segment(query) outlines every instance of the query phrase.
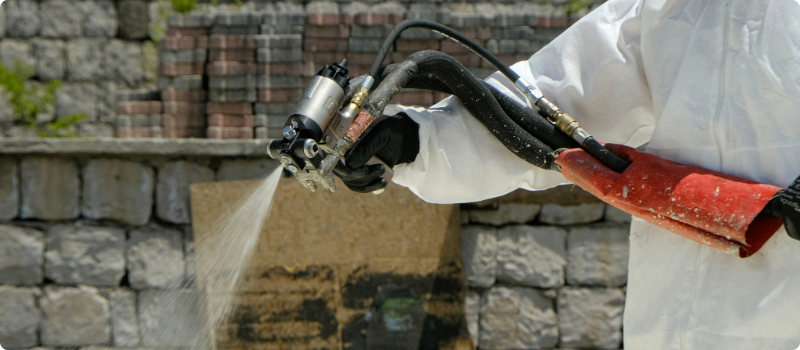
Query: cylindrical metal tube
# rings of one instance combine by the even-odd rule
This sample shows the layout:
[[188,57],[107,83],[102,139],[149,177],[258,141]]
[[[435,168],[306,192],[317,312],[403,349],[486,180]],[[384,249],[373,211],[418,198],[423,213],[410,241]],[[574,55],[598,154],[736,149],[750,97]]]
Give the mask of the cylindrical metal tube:
[[311,131],[314,138],[317,142],[321,138],[324,131],[329,125],[333,115],[336,113],[344,98],[345,91],[338,83],[331,79],[323,76],[318,75],[313,77],[296,106],[294,111],[287,122],[287,125],[298,124]]

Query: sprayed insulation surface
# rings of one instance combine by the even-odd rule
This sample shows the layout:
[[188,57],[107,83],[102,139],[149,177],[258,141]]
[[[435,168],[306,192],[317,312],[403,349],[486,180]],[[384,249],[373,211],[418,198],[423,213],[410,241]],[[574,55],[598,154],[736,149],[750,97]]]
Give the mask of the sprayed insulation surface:
[[[426,204],[406,189],[390,185],[382,196],[358,194],[346,190],[311,193],[292,178],[281,179],[272,213],[264,227],[254,256],[245,272],[231,321],[223,324],[218,334],[217,349],[381,349],[424,349],[436,342],[441,349],[472,349],[466,329],[463,304],[466,289],[460,259],[460,235],[458,206]],[[199,242],[214,235],[209,229],[225,210],[258,185],[257,180],[192,184],[192,212],[195,239]],[[376,298],[382,301],[381,307],[376,307]],[[393,319],[405,321],[391,325]]]

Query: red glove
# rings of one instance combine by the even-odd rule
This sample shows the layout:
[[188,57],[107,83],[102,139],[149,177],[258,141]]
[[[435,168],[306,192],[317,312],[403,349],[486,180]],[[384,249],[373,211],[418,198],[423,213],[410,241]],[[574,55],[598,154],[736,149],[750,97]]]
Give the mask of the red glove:
[[639,152],[632,148],[622,145],[606,144],[607,150],[632,163],[621,175],[611,170],[581,149],[570,149],[561,153],[556,160],[566,178],[606,202],[626,212],[694,241],[746,258],[758,251],[763,245],[783,224],[780,219],[765,215],[759,215],[772,197],[780,188],[696,167],[682,165],[656,156]]

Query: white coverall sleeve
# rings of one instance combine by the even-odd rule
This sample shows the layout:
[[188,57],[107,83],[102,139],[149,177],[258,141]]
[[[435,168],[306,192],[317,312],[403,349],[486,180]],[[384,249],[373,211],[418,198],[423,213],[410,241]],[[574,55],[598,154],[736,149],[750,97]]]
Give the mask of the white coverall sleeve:
[[[535,82],[548,98],[580,122],[583,127],[599,141],[637,146],[648,142],[655,124],[651,98],[641,63],[639,46],[641,29],[639,14],[640,0],[613,0],[602,5],[580,20],[529,59],[513,65],[512,69],[528,82]],[[457,98],[450,97],[427,109],[419,107],[391,106],[385,110],[387,114],[404,112],[419,124],[420,152],[414,162],[395,166],[393,181],[408,188],[424,200],[433,203],[460,203],[477,201],[504,195],[518,188],[530,190],[544,189],[567,182],[560,173],[535,167],[514,155],[465,109]],[[519,101],[525,101],[524,96],[517,92],[510,81],[499,73],[495,73],[486,80]]]

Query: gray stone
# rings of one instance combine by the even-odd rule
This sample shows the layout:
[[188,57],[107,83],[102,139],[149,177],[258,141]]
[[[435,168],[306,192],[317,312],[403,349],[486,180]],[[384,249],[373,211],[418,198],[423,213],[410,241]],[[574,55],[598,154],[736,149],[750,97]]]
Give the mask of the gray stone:
[[467,226],[462,228],[462,258],[464,271],[468,285],[475,287],[491,287],[495,282],[497,271],[497,232],[494,228],[482,226]]
[[[130,232],[127,255],[128,273],[129,282],[133,288],[140,289],[157,288],[176,289],[182,286],[185,268],[184,255],[182,244],[183,239],[180,231],[153,226],[149,226]],[[145,340],[145,333],[142,333],[142,339]]]
[[274,4],[274,11],[265,11],[262,18],[263,24],[278,25],[306,25],[306,15],[302,4],[289,2],[279,2]]
[[6,21],[6,37],[19,38],[29,38],[37,35],[40,30],[39,6],[38,1],[32,0],[14,0],[12,1],[7,1],[2,5],[5,5]]
[[127,42],[119,40],[111,40],[105,47],[105,61],[107,68],[106,72],[110,78],[126,82],[129,86],[133,86],[143,79],[143,74],[141,61],[142,57],[141,44],[134,42]]
[[218,34],[223,35],[254,35],[260,33],[259,26],[253,25],[247,26],[212,26],[210,33],[212,35]]
[[539,217],[539,221],[549,224],[563,225],[587,223],[597,221],[602,219],[605,208],[604,203],[584,203],[579,205],[565,206],[554,204],[544,204]]
[[214,24],[218,26],[243,26],[256,25],[260,24],[260,14],[256,13],[236,12],[221,12],[216,14],[215,20]]
[[337,3],[330,1],[312,1],[307,4],[305,8],[305,12],[312,14],[312,13],[317,14],[339,14],[339,7]]
[[1,6],[0,7],[0,38],[4,38],[6,31],[6,19],[5,8]]
[[151,82],[156,81],[158,74],[158,68],[160,64],[158,54],[158,49],[155,44],[151,41],[146,41],[142,43],[142,64],[144,77],[146,81]]
[[[97,84],[97,88],[98,90],[96,102],[97,112],[97,121],[99,121],[110,124],[116,119],[116,105],[117,107],[116,93],[119,87],[116,81],[102,81]],[[101,134],[97,135],[101,137]]]
[[19,211],[19,168],[15,159],[7,158],[0,158],[0,221],[10,220],[16,217]]
[[209,76],[209,89],[256,89],[256,74],[248,74],[246,75],[237,75],[215,76]]
[[119,290],[113,290],[108,292],[108,298],[110,305],[112,334],[113,338],[113,345],[117,347],[128,348],[139,346],[139,335],[136,306],[136,294],[128,290],[121,289]]
[[560,290],[558,294],[558,321],[561,332],[560,337],[560,346],[565,348],[598,349],[619,349],[622,338],[622,322],[625,297],[621,289],[580,289],[566,288]]
[[406,14],[406,19],[422,19],[432,21],[437,21],[437,16],[439,9],[437,5],[433,3],[412,3],[409,8]]
[[143,346],[148,347],[168,348],[173,347],[190,347],[196,339],[200,337],[203,331],[201,299],[194,290],[165,291],[147,290],[139,293],[138,303],[139,317],[139,327]]
[[78,167],[74,160],[66,158],[34,157],[26,157],[20,162],[21,174],[21,196],[22,200],[20,214],[20,218],[36,218],[46,220],[59,220],[76,218],[79,214],[80,182],[78,176]]
[[216,102],[255,102],[257,99],[257,90],[254,88],[250,89],[212,89],[208,90],[208,97],[209,101]]
[[568,259],[567,272],[567,282],[571,285],[604,286],[624,286],[627,280],[629,249],[629,226],[604,226],[578,227],[570,228],[567,244]]
[[148,35],[148,24],[150,23],[149,19],[147,3],[141,0],[124,0],[118,3],[119,11],[118,19],[119,21],[119,34],[121,38],[128,39],[145,39]]
[[42,283],[43,279],[42,268],[44,245],[44,234],[37,230],[4,225],[0,225],[0,284],[19,285],[33,285]]
[[34,53],[33,46],[28,42],[21,40],[7,39],[0,41],[0,63],[10,69],[14,69],[17,64],[22,64],[36,68],[36,60]]
[[161,90],[171,89],[192,90],[199,90],[203,89],[203,75],[190,75],[188,76],[184,76],[168,77],[162,76],[158,77],[158,88]]
[[500,203],[496,210],[474,210],[470,211],[470,220],[474,222],[495,225],[501,225],[511,223],[526,223],[534,219],[541,209],[541,205],[533,204],[505,203]]
[[514,288],[499,286],[484,292],[481,301],[479,348],[488,350],[523,349],[545,349],[555,347],[559,339],[558,319],[552,305],[552,301],[537,290],[518,287]]
[[258,89],[298,89],[302,88],[302,80],[301,76],[297,75],[258,75]]
[[83,31],[85,36],[90,37],[116,37],[118,28],[117,12],[113,1],[105,0],[80,1],[77,4],[73,3],[73,6],[77,5],[80,10],[83,17]]
[[11,124],[15,120],[15,116],[13,112],[13,108],[10,103],[11,95],[7,94],[4,88],[0,85],[0,123]]
[[567,230],[555,227],[533,226],[518,225],[505,227],[498,231],[497,246],[497,280],[543,288],[551,288],[564,286],[564,268],[566,264],[566,242]]
[[81,6],[75,2],[63,0],[50,0],[44,1],[40,4],[39,14],[41,21],[41,25],[40,36],[47,38],[72,38],[81,37],[83,33],[83,26],[84,19],[80,9]]
[[77,132],[78,136],[83,137],[114,137],[115,132],[113,127],[107,124],[100,124],[102,123],[92,124],[84,123],[77,125]]
[[267,128],[265,127],[255,127],[254,130],[254,138],[257,139],[268,139],[268,135]]
[[270,103],[255,103],[255,114],[265,114],[268,116],[280,116],[283,118],[283,122],[279,123],[282,125],[286,120],[286,116],[292,113],[294,109],[296,102],[274,102]]
[[172,27],[206,27],[214,25],[215,19],[215,14],[209,13],[193,13],[189,14],[172,14],[169,18],[168,24]]
[[532,39],[534,34],[534,30],[530,27],[526,26],[519,26],[515,27],[500,27],[492,28],[492,38],[497,39],[514,39],[519,40],[524,39],[528,40]]
[[352,25],[351,28],[351,37],[371,38],[375,38],[384,39],[390,33],[393,28],[393,25]]
[[383,39],[373,38],[360,38],[352,37],[348,39],[348,48],[350,51],[361,52],[375,52],[379,51],[381,46],[383,42]]
[[632,220],[632,215],[625,212],[617,208],[610,205],[606,205],[604,216],[605,221],[613,222],[626,223],[630,223]]
[[304,25],[273,25],[265,24],[258,27],[260,28],[259,33],[269,35],[281,35],[292,34],[301,35],[304,33],[305,27]]
[[56,105],[55,110],[57,118],[62,118],[74,114],[85,114],[86,118],[82,122],[90,122],[98,120],[98,99],[100,92],[95,84],[89,83],[64,83],[61,88],[56,91]]
[[39,78],[44,80],[61,79],[64,77],[66,69],[65,50],[65,45],[63,41],[55,40],[33,39],[32,43],[35,49],[37,59],[36,74]]
[[264,157],[269,141],[265,140],[241,140],[185,139],[153,139],[143,138],[139,139],[75,138],[46,138],[22,139],[0,138],[0,154],[17,156],[28,155],[61,155],[120,156],[168,156],[177,158],[184,157],[221,157],[231,159],[237,159],[243,157],[250,157],[274,164],[280,164],[275,161]]
[[160,54],[160,62],[171,63],[201,63],[206,61],[208,50],[204,49],[188,49],[180,50],[162,49],[159,54]]
[[[100,295],[95,287],[81,286],[74,288],[53,287],[49,286],[44,289],[44,294],[39,302],[43,315],[41,335],[41,344],[47,346],[76,346],[100,344],[106,344],[111,340],[109,303],[107,299]],[[80,318],[75,317],[80,314]]]
[[260,158],[262,159],[223,159],[216,175],[216,181],[230,181],[254,179],[261,179],[265,178],[281,164],[273,159]]
[[190,192],[189,185],[197,182],[210,182],[214,180],[214,171],[207,167],[186,161],[177,161],[167,163],[160,167],[158,174],[158,181],[156,189],[156,213],[159,218],[166,221],[174,223],[185,224],[191,223],[190,196]]
[[97,286],[118,286],[125,273],[125,260],[124,256],[125,244],[125,231],[119,228],[63,225],[57,225],[49,229],[47,233],[47,247],[45,255],[45,274],[47,278],[59,284],[85,284]]
[[465,301],[465,316],[467,325],[467,329],[472,340],[473,344],[477,345],[479,342],[479,336],[480,302],[481,296],[476,290],[470,290],[466,292]]
[[107,77],[106,70],[106,65],[104,61],[104,48],[106,41],[103,39],[76,39],[67,42],[67,54],[68,80],[75,81],[86,81],[103,79]]
[[303,36],[298,34],[279,34],[273,35],[264,34],[255,36],[257,48],[298,48],[302,47],[302,40]]
[[0,343],[3,347],[11,349],[32,347],[38,344],[38,337],[39,325],[41,321],[41,313],[36,304],[36,299],[41,293],[38,289],[26,288],[19,288],[7,286],[0,286]]
[[115,159],[91,159],[84,165],[82,173],[83,185],[83,199],[82,212],[83,216],[93,219],[108,219],[117,220],[130,225],[142,225],[148,222],[150,217],[153,203],[154,177],[153,169],[140,163]]
[[294,62],[298,62],[302,61],[302,49],[300,48],[281,49],[269,48],[259,48],[257,51],[257,61],[264,63],[277,63]]

